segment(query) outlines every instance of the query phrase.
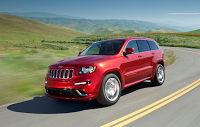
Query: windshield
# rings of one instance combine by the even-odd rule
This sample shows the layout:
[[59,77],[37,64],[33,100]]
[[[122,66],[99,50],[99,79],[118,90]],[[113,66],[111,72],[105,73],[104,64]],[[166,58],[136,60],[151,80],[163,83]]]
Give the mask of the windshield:
[[124,42],[124,40],[120,40],[116,41],[106,41],[98,42],[93,44],[81,53],[80,56],[85,55],[114,55],[118,53],[122,46]]

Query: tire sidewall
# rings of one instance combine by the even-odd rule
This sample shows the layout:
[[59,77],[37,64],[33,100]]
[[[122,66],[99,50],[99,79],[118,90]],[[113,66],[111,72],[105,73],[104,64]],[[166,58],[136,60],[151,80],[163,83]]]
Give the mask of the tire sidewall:
[[[156,78],[159,85],[162,85],[164,83],[165,79],[165,74],[164,67],[160,64],[158,64],[156,69],[156,73],[155,77],[156,75],[155,79]],[[158,78],[158,68],[161,67],[162,67],[164,75],[164,79],[163,82],[160,82]]]
[[[121,83],[118,77],[114,74],[109,74],[105,75],[102,81],[100,91],[99,92],[101,93],[99,93],[102,98],[100,99],[105,103],[102,105],[112,105],[116,103],[119,99],[121,95]],[[119,94],[116,100],[112,101],[111,101],[107,98],[105,94],[106,94],[105,91],[105,86],[106,82],[111,78],[114,78],[118,81],[119,85]],[[100,103],[102,104],[101,101]]]

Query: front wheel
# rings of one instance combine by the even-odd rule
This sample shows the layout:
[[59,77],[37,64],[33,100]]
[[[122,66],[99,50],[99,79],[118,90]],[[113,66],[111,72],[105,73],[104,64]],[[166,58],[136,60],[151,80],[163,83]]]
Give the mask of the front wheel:
[[158,86],[159,86],[163,84],[165,79],[165,73],[163,65],[159,64],[158,63],[156,70],[155,76],[154,77],[151,81],[153,85]]
[[97,98],[98,103],[99,103],[103,105],[112,105],[116,103],[119,99],[121,95],[121,83],[118,77],[114,74],[107,74],[103,79],[103,81],[102,81],[98,97]]

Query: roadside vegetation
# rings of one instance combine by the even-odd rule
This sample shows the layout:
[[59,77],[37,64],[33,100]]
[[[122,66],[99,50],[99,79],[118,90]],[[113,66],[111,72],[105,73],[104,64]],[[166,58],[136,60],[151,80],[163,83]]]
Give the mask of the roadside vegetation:
[[21,101],[26,98],[32,97],[38,95],[44,95],[45,92],[44,87],[45,76],[49,65],[63,59],[68,59],[74,57],[76,57],[79,51],[83,50],[87,45],[83,44],[80,45],[76,44],[69,44],[65,45],[64,43],[63,47],[66,46],[68,47],[65,49],[60,50],[55,48],[56,49],[46,46],[47,47],[33,48],[15,47],[11,45],[9,49],[0,52],[0,82],[1,80],[0,87],[0,105],[13,102],[20,101]]
[[158,42],[160,46],[167,46],[182,47],[195,48],[199,48],[200,50],[200,34],[181,33],[180,33],[130,33],[126,34],[105,34],[91,35],[84,37],[77,37],[71,40],[74,42],[89,43],[93,43],[93,42],[102,40],[115,38],[130,37],[143,37],[152,38]]
[[176,56],[173,51],[168,50],[164,50],[164,58],[166,63],[166,67],[167,66],[173,63],[174,61],[175,63],[176,57]]

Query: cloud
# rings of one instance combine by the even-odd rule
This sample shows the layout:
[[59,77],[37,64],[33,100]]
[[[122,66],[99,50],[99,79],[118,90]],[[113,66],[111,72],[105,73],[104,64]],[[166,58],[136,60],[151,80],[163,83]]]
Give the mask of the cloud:
[[168,15],[200,15],[200,13],[168,13]]

